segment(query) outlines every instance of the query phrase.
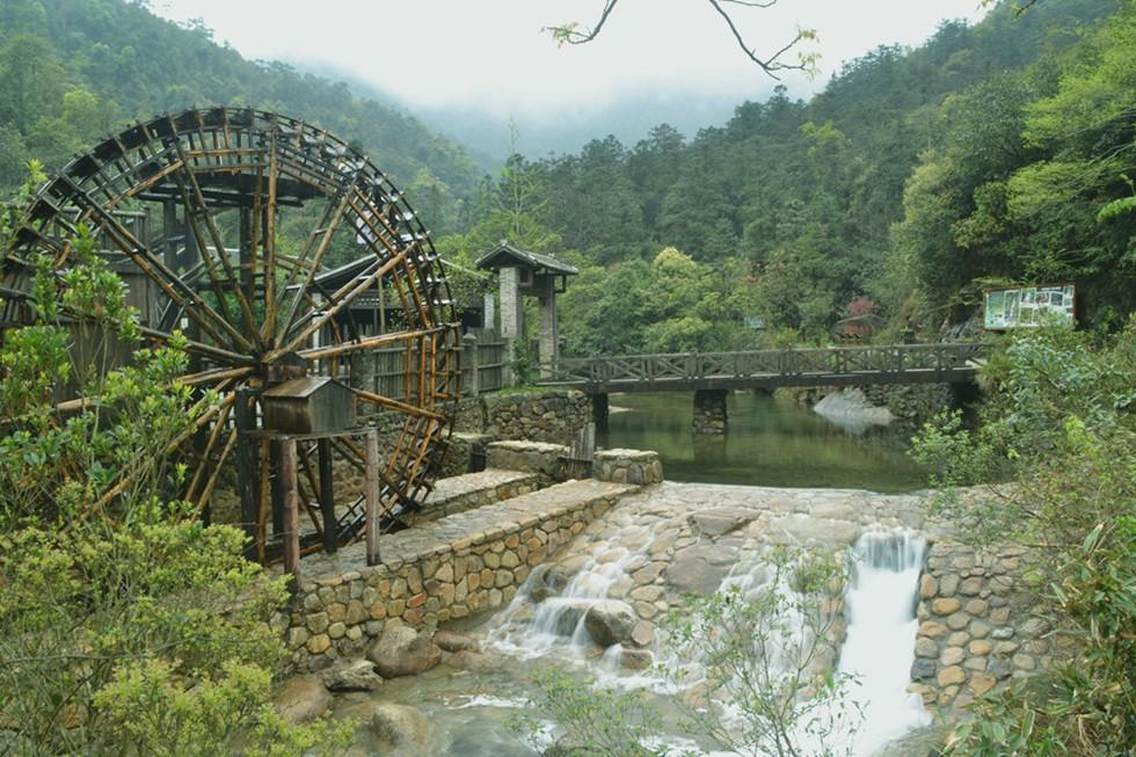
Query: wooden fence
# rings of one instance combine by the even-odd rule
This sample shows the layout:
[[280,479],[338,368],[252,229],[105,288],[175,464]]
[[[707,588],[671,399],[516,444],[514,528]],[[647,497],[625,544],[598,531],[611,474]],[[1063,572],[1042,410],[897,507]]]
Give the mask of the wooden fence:
[[[388,397],[407,400],[412,399],[413,389],[417,384],[417,349],[392,348],[361,353],[361,358],[352,362],[350,370],[350,381],[353,386]],[[467,334],[462,338],[460,356],[461,392],[463,397],[498,390],[505,386],[506,356],[506,342],[491,331],[479,330]],[[408,374],[404,367],[409,359],[412,367]]]

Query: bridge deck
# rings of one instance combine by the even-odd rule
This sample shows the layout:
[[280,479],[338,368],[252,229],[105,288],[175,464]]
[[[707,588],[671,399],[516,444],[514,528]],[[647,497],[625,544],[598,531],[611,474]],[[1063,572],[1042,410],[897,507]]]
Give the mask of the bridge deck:
[[540,381],[540,385],[576,387],[591,393],[682,390],[766,388],[828,385],[905,384],[972,381],[987,354],[988,346],[980,343],[905,345],[772,350],[722,353],[684,353],[560,359],[549,376]]

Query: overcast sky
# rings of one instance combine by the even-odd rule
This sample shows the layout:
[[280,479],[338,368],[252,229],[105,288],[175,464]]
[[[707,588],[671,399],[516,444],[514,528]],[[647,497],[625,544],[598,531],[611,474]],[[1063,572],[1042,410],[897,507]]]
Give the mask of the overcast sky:
[[[201,17],[219,41],[227,42],[248,59],[274,59],[346,72],[391,94],[412,108],[476,107],[495,117],[555,118],[562,113],[604,109],[624,97],[761,99],[775,84],[743,56],[720,17],[705,0],[621,0],[598,39],[589,45],[558,48],[541,26],[573,20],[591,26],[604,3],[597,0],[152,0],[153,11],[178,21]],[[767,52],[791,39],[798,27],[817,29],[822,73],[812,82],[796,74],[784,77],[793,95],[806,96],[821,86],[840,63],[883,43],[917,44],[928,37],[943,18],[980,18],[979,0],[783,0],[771,10],[734,6],[732,15],[758,53]]]

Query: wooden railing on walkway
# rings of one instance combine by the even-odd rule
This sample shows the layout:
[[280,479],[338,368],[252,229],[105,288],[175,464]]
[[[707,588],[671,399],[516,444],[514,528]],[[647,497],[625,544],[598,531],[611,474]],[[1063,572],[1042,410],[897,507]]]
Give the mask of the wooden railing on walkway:
[[591,392],[683,390],[691,389],[770,388],[796,386],[956,382],[972,380],[989,347],[981,343],[938,343],[871,346],[766,350],[736,352],[652,354],[559,359],[540,385],[573,386]]

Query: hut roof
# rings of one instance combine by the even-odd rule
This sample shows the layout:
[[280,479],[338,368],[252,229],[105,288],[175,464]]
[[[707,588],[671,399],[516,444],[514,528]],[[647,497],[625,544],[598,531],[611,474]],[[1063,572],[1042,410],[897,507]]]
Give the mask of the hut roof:
[[560,275],[575,275],[579,273],[578,269],[557,259],[552,255],[523,250],[514,246],[506,240],[501,240],[498,246],[481,257],[477,262],[477,266],[483,269],[494,270],[519,264],[534,269],[535,273],[548,273]]

